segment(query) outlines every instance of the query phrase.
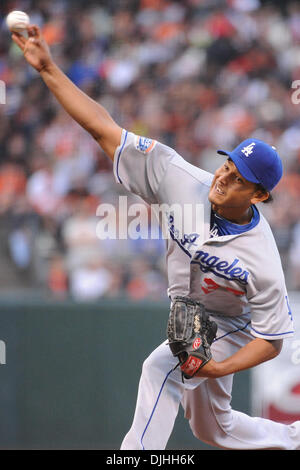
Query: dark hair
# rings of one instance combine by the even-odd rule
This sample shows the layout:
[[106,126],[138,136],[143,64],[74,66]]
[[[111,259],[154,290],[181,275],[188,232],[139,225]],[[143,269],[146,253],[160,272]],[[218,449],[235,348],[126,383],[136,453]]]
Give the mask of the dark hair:
[[257,185],[256,183],[256,189],[257,191],[261,191],[263,193],[268,194],[268,198],[261,202],[265,203],[263,204],[269,203],[273,201],[273,197],[271,193],[264,188],[262,184],[258,183]]

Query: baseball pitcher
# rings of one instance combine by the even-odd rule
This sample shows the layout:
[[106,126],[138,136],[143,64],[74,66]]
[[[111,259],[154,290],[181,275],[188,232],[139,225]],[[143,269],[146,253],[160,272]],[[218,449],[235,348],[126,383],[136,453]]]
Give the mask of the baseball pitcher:
[[121,449],[164,449],[171,434],[180,403],[184,406],[185,414],[196,437],[209,444],[228,449],[300,449],[300,421],[286,425],[232,410],[230,405],[233,374],[271,359],[279,354],[283,340],[293,334],[293,323],[280,259],[270,227],[256,205],[270,198],[270,192],[282,177],[282,163],[275,149],[258,139],[247,139],[232,151],[220,150],[224,158],[214,176],[188,163],[172,149],[154,140],[135,135],[119,127],[104,108],[79,90],[55,64],[38,26],[28,26],[28,39],[16,33],[11,36],[22,50],[25,58],[40,74],[45,83],[66,111],[84,128],[89,132],[113,161],[115,179],[128,190],[138,195],[150,204],[163,204],[167,207],[202,204],[203,218],[201,224],[192,219],[189,232],[179,234],[175,215],[167,209],[163,216],[170,236],[167,240],[168,295],[171,301],[166,340],[144,361],[133,424],[122,442]]

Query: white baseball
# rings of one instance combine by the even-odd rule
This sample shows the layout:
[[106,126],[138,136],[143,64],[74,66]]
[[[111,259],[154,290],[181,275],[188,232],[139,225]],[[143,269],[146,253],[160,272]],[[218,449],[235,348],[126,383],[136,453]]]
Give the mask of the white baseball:
[[24,31],[29,24],[30,22],[29,16],[24,12],[20,11],[12,11],[7,15],[6,19],[6,23],[11,32],[20,32]]

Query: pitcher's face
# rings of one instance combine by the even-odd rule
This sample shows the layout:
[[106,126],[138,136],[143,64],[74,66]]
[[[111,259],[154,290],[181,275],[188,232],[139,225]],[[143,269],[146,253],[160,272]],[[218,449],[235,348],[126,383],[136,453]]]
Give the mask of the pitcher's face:
[[233,210],[233,216],[239,216],[239,210],[241,215],[253,204],[265,199],[261,191],[258,190],[256,184],[248,181],[240,174],[232,160],[229,159],[224,162],[224,164],[216,170],[210,189],[208,198],[211,203],[214,210],[222,215],[220,211],[224,214],[224,209],[230,221],[230,211]]

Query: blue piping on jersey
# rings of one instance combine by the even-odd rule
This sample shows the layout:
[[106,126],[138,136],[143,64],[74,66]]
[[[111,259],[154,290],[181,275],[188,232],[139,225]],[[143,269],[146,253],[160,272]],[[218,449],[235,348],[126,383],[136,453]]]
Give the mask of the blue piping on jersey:
[[119,164],[120,157],[124,147],[127,139],[128,131],[126,131],[125,137],[122,145],[117,158],[116,170],[116,174],[120,184],[123,184],[118,172]]
[[[179,364],[177,364],[176,367],[172,368],[167,374],[163,382],[161,387],[154,405],[150,416],[148,420],[144,430],[142,434],[141,441],[142,450],[145,450],[143,442],[144,437],[147,430],[149,426],[155,411],[162,392],[166,382],[171,373],[177,368]],[[250,321],[247,323],[241,328],[231,331],[215,339],[214,341],[221,339],[230,334],[238,332],[243,330],[249,325]]]
[[252,330],[258,334],[259,334],[263,336],[277,336],[289,334],[293,334],[295,332],[292,330],[293,331],[289,331],[281,333],[274,334],[262,333],[256,330],[252,327],[251,328]]

